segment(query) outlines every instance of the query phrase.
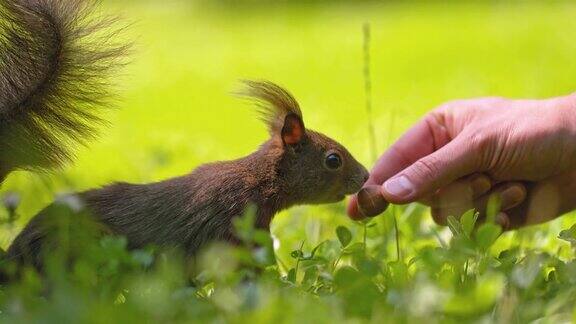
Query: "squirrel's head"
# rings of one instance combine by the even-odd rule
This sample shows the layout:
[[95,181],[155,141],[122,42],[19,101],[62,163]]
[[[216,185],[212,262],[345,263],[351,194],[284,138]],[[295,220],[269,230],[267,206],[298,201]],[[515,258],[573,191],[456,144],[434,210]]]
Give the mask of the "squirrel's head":
[[298,103],[291,94],[276,84],[266,81],[244,81],[248,89],[242,94],[255,100],[269,129],[271,139],[265,147],[277,160],[277,179],[293,203],[300,204],[307,203],[311,204],[341,201],[345,196],[359,191],[368,177],[368,172],[343,146],[334,140],[320,133],[305,128],[300,108]]

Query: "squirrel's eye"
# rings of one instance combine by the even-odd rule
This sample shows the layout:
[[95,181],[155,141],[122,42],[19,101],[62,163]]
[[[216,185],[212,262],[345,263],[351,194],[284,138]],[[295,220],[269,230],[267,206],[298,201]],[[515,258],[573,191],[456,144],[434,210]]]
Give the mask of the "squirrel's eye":
[[340,156],[336,153],[332,153],[328,155],[327,155],[325,160],[325,164],[328,169],[335,170],[339,169],[342,165],[342,160]]

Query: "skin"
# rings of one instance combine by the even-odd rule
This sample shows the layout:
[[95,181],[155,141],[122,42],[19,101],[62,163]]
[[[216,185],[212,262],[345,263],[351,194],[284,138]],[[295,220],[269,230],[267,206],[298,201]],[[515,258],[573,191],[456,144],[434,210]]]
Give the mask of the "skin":
[[[448,214],[458,216],[472,207],[484,213],[489,196],[494,194],[501,198],[502,206],[497,221],[509,229],[546,222],[576,208],[576,94],[567,96],[541,100],[513,100],[501,98],[489,98],[453,101],[445,104],[433,110],[407,132],[382,155],[372,170],[366,185],[381,185],[380,192],[383,198],[392,203],[401,204],[419,201],[431,207],[434,220],[440,224],[445,224]],[[352,219],[362,218],[358,211],[357,198],[353,197],[347,211]]]

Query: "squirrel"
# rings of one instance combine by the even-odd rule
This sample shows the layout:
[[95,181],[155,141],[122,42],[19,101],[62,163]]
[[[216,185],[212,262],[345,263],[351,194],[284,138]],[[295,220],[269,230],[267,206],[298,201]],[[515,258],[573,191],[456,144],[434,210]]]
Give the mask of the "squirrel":
[[[368,178],[368,171],[339,143],[323,134],[306,128],[299,104],[288,91],[270,81],[244,81],[245,89],[241,95],[254,101],[268,127],[270,137],[253,153],[237,160],[210,163],[199,166],[189,174],[150,184],[116,183],[76,194],[95,221],[111,233],[126,237],[130,249],[151,245],[180,247],[191,256],[207,243],[215,241],[236,242],[232,226],[233,218],[243,215],[249,206],[255,206],[257,228],[268,229],[274,214],[295,205],[332,203],[358,191]],[[105,85],[102,73],[109,69],[109,62],[126,48],[116,47],[105,50],[78,46],[78,38],[91,31],[77,17],[83,13],[84,6],[65,0],[19,0],[11,4],[3,4],[9,24],[5,27],[9,32],[2,46],[1,87],[4,95],[0,108],[0,165],[5,174],[16,168],[44,168],[59,165],[71,159],[68,143],[83,143],[86,136],[91,137],[94,122],[101,122],[91,110],[101,102],[96,96],[105,92],[102,87],[91,88],[95,78],[98,86]],[[49,215],[43,210],[33,218],[15,239],[7,251],[7,259],[41,265],[42,240],[47,236],[42,224]],[[33,51],[23,50],[33,46]]]

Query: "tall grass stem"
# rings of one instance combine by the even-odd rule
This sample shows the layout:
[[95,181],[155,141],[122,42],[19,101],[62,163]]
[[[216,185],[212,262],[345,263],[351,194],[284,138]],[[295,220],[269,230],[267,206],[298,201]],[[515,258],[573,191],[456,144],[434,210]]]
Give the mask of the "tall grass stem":
[[377,156],[376,147],[376,142],[375,129],[373,121],[372,96],[371,64],[370,46],[371,44],[371,27],[370,23],[366,22],[363,26],[363,41],[364,63],[364,67],[363,71],[364,77],[365,103],[366,113],[367,113],[371,158],[373,162],[376,161]]

